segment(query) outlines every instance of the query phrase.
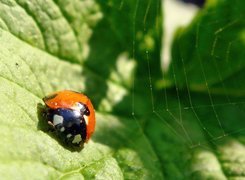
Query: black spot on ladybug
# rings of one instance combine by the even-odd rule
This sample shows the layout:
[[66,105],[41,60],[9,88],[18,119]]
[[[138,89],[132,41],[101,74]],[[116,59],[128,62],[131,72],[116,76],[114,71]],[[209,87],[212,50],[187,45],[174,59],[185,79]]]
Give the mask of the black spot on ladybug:
[[54,98],[58,95],[56,94],[51,94],[53,95],[46,96],[42,99],[44,102]]

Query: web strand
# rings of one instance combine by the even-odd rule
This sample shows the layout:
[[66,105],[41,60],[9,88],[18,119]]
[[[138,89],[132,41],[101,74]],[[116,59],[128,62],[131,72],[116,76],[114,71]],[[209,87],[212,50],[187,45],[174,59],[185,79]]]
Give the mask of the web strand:
[[[133,18],[133,35],[132,50],[132,54],[134,60],[135,58],[135,45],[136,39],[135,41],[136,25],[136,18],[139,4],[139,0],[137,0],[134,13]],[[132,115],[135,119],[134,115],[135,117],[135,79],[133,75],[132,86],[132,93],[131,91],[132,95]]]
[[[145,82],[149,89],[149,94],[150,104],[152,112],[162,124],[168,128],[177,137],[191,148],[201,147],[212,150],[211,146],[216,146],[217,142],[226,137],[241,133],[245,130],[245,127],[241,127],[240,129],[229,131],[224,120],[225,116],[221,113],[220,109],[225,108],[229,109],[230,107],[235,109],[245,105],[245,101],[235,101],[233,97],[229,93],[229,89],[226,85],[225,81],[222,77],[222,70],[219,66],[219,62],[217,60],[218,47],[221,39],[221,34],[237,23],[241,19],[234,20],[226,25],[219,28],[216,31],[212,32],[215,36],[212,43],[212,46],[208,53],[211,57],[212,63],[217,73],[217,77],[216,79],[221,87],[224,94],[222,101],[218,101],[212,92],[212,85],[209,81],[208,70],[203,61],[199,47],[199,42],[202,38],[200,35],[207,26],[203,26],[201,21],[198,22],[196,27],[194,44],[195,48],[194,50],[197,55],[196,60],[200,69],[200,74],[202,78],[202,83],[205,89],[207,97],[204,102],[208,104],[197,103],[195,94],[192,94],[192,89],[190,88],[191,80],[191,74],[187,71],[189,70],[185,63],[186,59],[184,59],[184,46],[183,48],[179,45],[181,67],[183,72],[183,83],[185,88],[184,91],[187,102],[182,102],[182,96],[183,92],[178,83],[178,70],[173,64],[170,69],[172,74],[172,80],[174,85],[175,97],[167,93],[169,92],[165,87],[161,93],[161,100],[157,99],[158,95],[155,95],[152,73],[154,70],[151,63],[154,62],[151,58],[148,50],[145,51],[147,71],[144,72],[148,75],[148,80]],[[133,37],[132,48],[133,58],[135,58],[136,42],[136,19],[139,6],[141,2],[137,0],[133,16]],[[153,0],[149,0],[147,3],[144,16],[142,18],[144,36],[147,32],[147,20],[150,15]],[[201,134],[199,134],[201,139],[197,139],[192,135],[196,132],[192,132],[186,124],[191,122],[192,118],[200,128]],[[229,42],[228,41],[225,56],[224,63],[229,63],[232,47],[238,40],[234,39]],[[132,114],[134,119],[136,120],[135,114],[135,79],[133,79],[132,94]],[[158,21],[156,21],[156,28],[158,35],[160,35]],[[186,118],[185,112],[189,110],[190,119]],[[175,98],[176,103],[172,105],[171,97]],[[206,115],[211,119],[215,121],[210,122],[206,119]],[[221,22],[214,21],[209,24],[214,25]],[[159,104],[164,107],[157,110]],[[215,15],[216,11],[208,12]],[[165,80],[165,74],[163,74],[163,80]],[[244,113],[243,108],[240,113]],[[211,131],[213,127],[216,131]],[[202,117],[202,112],[206,114],[203,116]],[[122,0],[120,4],[124,4]]]

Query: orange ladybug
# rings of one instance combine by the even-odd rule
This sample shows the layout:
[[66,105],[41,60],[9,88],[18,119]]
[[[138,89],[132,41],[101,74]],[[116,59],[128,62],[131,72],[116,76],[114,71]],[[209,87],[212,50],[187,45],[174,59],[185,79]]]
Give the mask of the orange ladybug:
[[43,98],[43,100],[46,106],[46,117],[48,122],[56,131],[61,140],[70,145],[82,147],[84,143],[88,141],[93,133],[95,129],[95,112],[92,104],[89,98],[83,94],[74,91],[66,90],[55,92]]

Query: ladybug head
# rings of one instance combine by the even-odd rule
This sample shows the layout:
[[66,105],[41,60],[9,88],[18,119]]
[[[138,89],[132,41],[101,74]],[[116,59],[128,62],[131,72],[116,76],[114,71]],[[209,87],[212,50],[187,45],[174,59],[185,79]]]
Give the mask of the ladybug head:
[[90,112],[87,106],[84,104],[80,102],[78,103],[77,104],[77,105],[82,115],[84,115],[89,116],[90,114]]

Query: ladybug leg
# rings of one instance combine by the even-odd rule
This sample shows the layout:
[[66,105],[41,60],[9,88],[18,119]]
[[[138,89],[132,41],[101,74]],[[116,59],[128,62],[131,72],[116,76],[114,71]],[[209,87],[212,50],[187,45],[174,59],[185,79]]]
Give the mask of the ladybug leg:
[[55,127],[53,123],[50,121],[48,121],[48,124],[54,128]]

